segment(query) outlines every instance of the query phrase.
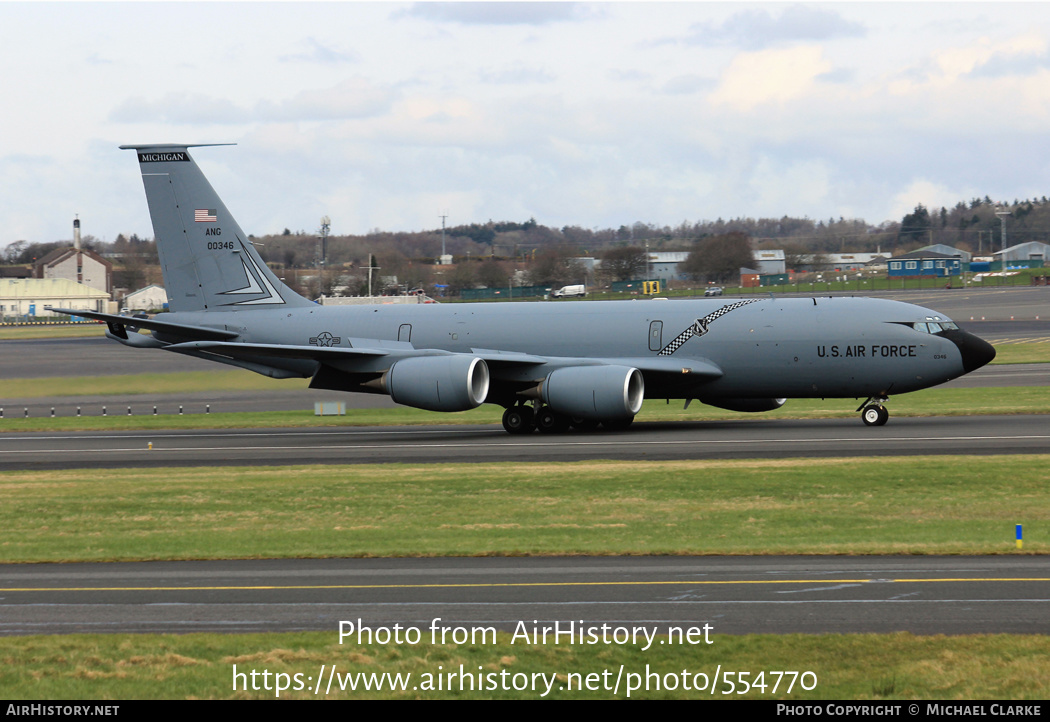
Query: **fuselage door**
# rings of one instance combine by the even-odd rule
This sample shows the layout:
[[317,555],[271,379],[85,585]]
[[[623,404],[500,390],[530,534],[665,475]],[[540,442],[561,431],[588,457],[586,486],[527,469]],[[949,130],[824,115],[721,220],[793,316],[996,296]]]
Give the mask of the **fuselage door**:
[[662,321],[652,321],[649,330],[649,349],[652,351],[659,351],[663,348],[662,339]]
[[411,324],[403,324],[399,326],[398,337],[398,341],[405,342],[411,342]]

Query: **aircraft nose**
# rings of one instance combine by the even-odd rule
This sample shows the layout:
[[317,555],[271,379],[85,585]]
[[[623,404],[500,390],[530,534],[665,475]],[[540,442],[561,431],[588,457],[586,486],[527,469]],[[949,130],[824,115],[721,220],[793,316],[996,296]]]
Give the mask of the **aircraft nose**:
[[960,329],[944,331],[942,335],[952,341],[959,349],[963,362],[965,372],[968,373],[987,364],[995,358],[996,352],[993,346],[979,337]]

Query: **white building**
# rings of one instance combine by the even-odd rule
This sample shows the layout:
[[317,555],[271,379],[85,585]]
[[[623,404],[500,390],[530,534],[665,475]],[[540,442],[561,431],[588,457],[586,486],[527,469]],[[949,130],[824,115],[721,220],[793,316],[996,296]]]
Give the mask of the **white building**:
[[125,298],[124,303],[124,307],[132,311],[139,310],[148,310],[161,309],[168,303],[168,299],[165,289],[161,286],[156,284],[152,284],[148,286],[128,294]]
[[1033,241],[1012,246],[993,254],[996,260],[1002,260],[1004,255],[1008,266],[1012,262],[1032,262],[1037,261],[1044,266],[1048,258],[1050,258],[1050,245],[1040,242]]
[[691,255],[689,251],[673,251],[669,252],[649,252],[649,267],[648,278],[659,279],[665,282],[671,280],[686,280],[686,276],[679,272],[680,265]]
[[783,250],[761,250],[752,252],[755,263],[755,269],[762,275],[770,275],[783,274],[787,272],[786,265],[785,254]]
[[58,315],[45,310],[47,306],[102,312],[111,311],[108,293],[67,279],[1,279],[0,284],[0,317],[49,317]]
[[877,253],[862,253],[852,252],[850,253],[833,253],[825,254],[828,261],[828,268],[825,270],[846,271],[853,271],[860,270],[872,264],[880,259],[885,259],[884,255]]
[[56,249],[34,263],[34,276],[39,279],[67,279],[108,293],[112,293],[112,263],[90,250],[79,250],[73,247]]
[[930,251],[946,255],[960,258],[962,262],[967,263],[971,262],[972,258],[972,254],[955,248],[946,244],[933,244],[917,249],[917,251]]

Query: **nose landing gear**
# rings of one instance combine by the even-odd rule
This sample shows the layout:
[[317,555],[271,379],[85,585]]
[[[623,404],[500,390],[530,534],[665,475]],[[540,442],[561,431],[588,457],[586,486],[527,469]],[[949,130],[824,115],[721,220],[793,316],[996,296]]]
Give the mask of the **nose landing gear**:
[[889,399],[883,396],[877,397],[870,397],[856,410],[861,412],[861,417],[864,424],[870,426],[880,426],[885,425],[889,417],[889,413],[883,405]]

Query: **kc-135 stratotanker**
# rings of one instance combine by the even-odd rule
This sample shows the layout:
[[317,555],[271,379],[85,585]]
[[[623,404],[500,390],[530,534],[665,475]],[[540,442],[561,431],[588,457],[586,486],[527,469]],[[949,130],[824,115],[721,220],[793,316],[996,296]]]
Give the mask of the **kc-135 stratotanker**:
[[321,306],[293,292],[271,272],[191,157],[186,144],[121,146],[137,154],[160,257],[170,312],[146,318],[64,309],[55,309],[108,323],[107,337],[132,347],[161,349],[247,369],[275,378],[308,377],[312,389],[388,394],[396,403],[434,411],[463,411],[488,403],[504,406],[503,425],[509,433],[562,432],[571,427],[621,429],[628,427],[646,398],[692,400],[730,410],[760,412],[778,408],[791,398],[866,398],[858,409],[865,425],[885,424],[887,397],[938,385],[981,367],[995,358],[994,348],[936,311],[902,302],[869,298],[768,298],[574,302]]

